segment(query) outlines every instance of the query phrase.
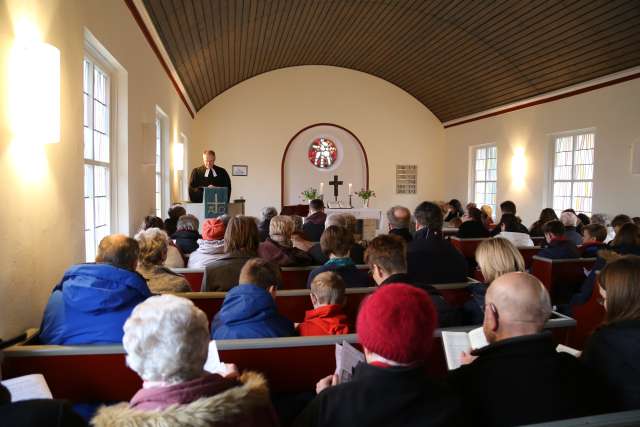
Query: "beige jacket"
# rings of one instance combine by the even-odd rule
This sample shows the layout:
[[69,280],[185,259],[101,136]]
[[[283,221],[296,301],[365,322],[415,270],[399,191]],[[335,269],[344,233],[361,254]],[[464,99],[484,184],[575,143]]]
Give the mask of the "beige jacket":
[[226,390],[214,396],[202,398],[191,403],[182,405],[172,405],[163,410],[145,411],[132,408],[126,403],[101,408],[91,422],[94,427],[158,427],[181,426],[202,427],[225,426],[270,427],[278,425],[277,419],[271,406],[267,384],[262,375],[252,372],[245,372],[240,378],[241,385]]
[[192,290],[188,282],[183,276],[173,272],[169,269],[163,266],[157,265],[149,265],[139,264],[137,270],[147,281],[149,289],[153,293],[160,293],[191,292]]

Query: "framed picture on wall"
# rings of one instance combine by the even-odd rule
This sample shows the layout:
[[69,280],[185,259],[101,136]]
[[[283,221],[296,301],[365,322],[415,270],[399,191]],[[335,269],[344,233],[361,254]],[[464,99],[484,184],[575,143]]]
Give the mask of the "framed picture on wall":
[[248,176],[248,165],[232,165],[232,176]]

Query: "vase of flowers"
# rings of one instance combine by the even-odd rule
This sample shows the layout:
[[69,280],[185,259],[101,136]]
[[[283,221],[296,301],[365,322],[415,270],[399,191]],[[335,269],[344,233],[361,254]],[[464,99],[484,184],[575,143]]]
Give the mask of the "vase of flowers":
[[308,203],[312,200],[320,198],[320,194],[316,188],[310,187],[301,192],[301,194],[303,201],[304,202]]
[[356,194],[363,202],[363,207],[368,208],[369,206],[369,201],[372,197],[376,197],[376,195],[374,191],[369,189],[361,189],[360,191],[356,192]]

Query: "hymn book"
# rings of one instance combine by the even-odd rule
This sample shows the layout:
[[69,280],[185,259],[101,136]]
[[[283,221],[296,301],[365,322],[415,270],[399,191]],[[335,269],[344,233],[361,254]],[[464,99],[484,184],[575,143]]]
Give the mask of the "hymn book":
[[480,327],[467,332],[460,332],[442,331],[442,341],[445,353],[447,364],[449,370],[458,369],[461,365],[461,360],[460,360],[462,352],[469,353],[474,350],[484,347],[488,344],[482,327]]
[[342,345],[336,344],[335,350],[336,362],[336,369],[335,373],[338,377],[338,384],[350,381],[352,377],[354,368],[360,363],[366,363],[364,354],[345,341],[344,340]]
[[1,382],[3,386],[7,388],[11,395],[11,401],[14,402],[25,400],[38,399],[52,399],[53,397],[44,377],[42,374],[32,374],[7,380]]

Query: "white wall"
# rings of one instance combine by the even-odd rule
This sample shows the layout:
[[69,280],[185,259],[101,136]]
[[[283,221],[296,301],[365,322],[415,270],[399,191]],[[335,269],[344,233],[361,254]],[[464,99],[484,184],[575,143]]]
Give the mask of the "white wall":
[[[180,131],[190,136],[191,119],[123,1],[111,0],[7,0],[0,3],[0,164],[1,198],[5,204],[0,211],[0,239],[3,243],[0,258],[0,338],[7,338],[28,328],[39,326],[44,305],[52,288],[70,265],[84,261],[82,128],[83,114],[82,83],[82,64],[84,48],[84,27],[88,28],[125,68],[128,75],[128,126],[124,133],[128,140],[128,169],[123,172],[129,179],[129,228],[133,232],[142,218],[154,208],[154,173],[145,173],[142,166],[144,151],[153,152],[154,147],[145,147],[142,141],[142,124],[153,120],[156,104],[170,116],[172,138]],[[30,22],[39,30],[44,41],[60,49],[61,63],[61,143],[37,147],[21,156],[14,154],[7,115],[8,67],[9,52],[14,39],[14,27],[20,21]]]
[[[612,215],[620,213],[640,216],[640,175],[632,175],[630,164],[632,144],[640,141],[640,78],[586,93],[445,129],[447,170],[444,190],[446,194],[464,200],[468,200],[469,158],[469,147],[479,144],[494,143],[498,144],[498,201],[512,199],[517,205],[519,214],[527,225],[536,220],[541,209],[550,205],[545,197],[550,176],[548,167],[552,160],[548,152],[552,134],[567,131],[589,128],[595,128],[596,139],[595,152],[593,212],[603,212]],[[524,147],[526,159],[526,174],[523,188],[512,185],[511,164],[515,147]]]
[[[199,111],[193,125],[193,136],[189,149],[189,168],[200,165],[202,149],[210,148],[216,151],[218,164],[230,170],[231,164],[248,164],[249,177],[232,177],[233,199],[242,196],[247,200],[247,214],[256,215],[262,207],[270,205],[280,207],[280,171],[283,152],[290,139],[300,130],[310,125],[323,122],[337,124],[350,130],[360,139],[368,155],[370,172],[370,188],[376,191],[378,199],[373,199],[372,206],[385,209],[395,203],[413,207],[421,200],[443,197],[443,128],[438,119],[416,99],[397,87],[381,79],[357,71],[325,66],[301,66],[272,71],[250,79],[226,91]],[[395,164],[417,164],[419,177],[418,195],[395,195]]]

